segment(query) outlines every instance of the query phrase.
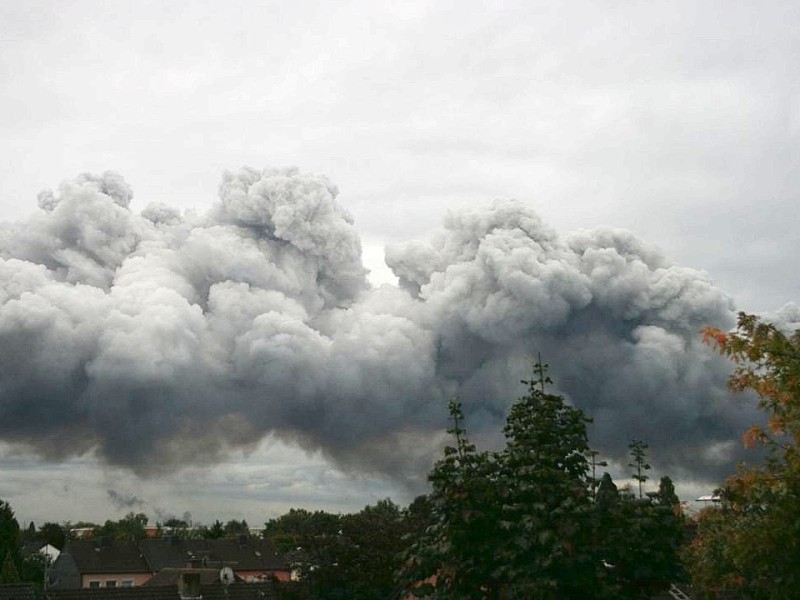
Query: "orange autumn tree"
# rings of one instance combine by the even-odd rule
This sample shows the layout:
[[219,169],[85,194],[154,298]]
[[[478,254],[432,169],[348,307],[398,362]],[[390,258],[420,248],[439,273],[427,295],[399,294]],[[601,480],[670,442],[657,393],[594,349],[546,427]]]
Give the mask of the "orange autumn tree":
[[738,392],[751,391],[758,395],[758,407],[766,413],[766,426],[755,425],[743,434],[746,447],[763,446],[769,451],[764,464],[758,467],[740,467],[739,472],[728,479],[722,493],[722,507],[706,509],[699,514],[697,535],[686,551],[685,560],[699,597],[716,598],[723,594],[746,598],[795,598],[800,588],[800,401],[800,329],[790,335],[752,315],[740,313],[736,330],[729,332],[708,328],[703,331],[705,341],[734,362],[735,368],[729,380],[730,389]]

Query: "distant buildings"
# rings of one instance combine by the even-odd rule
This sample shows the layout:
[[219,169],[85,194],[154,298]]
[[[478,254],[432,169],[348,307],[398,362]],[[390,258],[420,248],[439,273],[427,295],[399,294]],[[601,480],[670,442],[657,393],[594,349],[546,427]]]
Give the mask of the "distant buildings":
[[697,502],[701,502],[705,504],[711,503],[714,504],[718,504],[721,502],[721,498],[719,494],[709,494],[707,495],[703,495],[695,499]]

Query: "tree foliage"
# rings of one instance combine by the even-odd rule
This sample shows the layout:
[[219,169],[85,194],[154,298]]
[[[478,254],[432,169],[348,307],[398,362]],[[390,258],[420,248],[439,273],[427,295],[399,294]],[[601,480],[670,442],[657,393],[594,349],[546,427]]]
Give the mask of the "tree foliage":
[[107,520],[102,527],[96,528],[94,532],[94,537],[107,537],[113,539],[125,540],[142,539],[146,537],[145,527],[148,522],[148,517],[143,513],[137,513],[129,512],[126,516],[116,521]]
[[588,442],[586,428],[589,419],[580,410],[566,404],[562,396],[545,393],[545,384],[552,383],[544,374],[547,365],[536,364],[536,377],[522,382],[528,387],[528,393],[517,401],[511,408],[504,431],[507,441],[505,449],[497,457],[501,506],[501,528],[504,532],[496,554],[501,563],[497,570],[507,596],[530,598],[556,598],[585,596],[597,589],[601,566],[591,542],[591,485]]
[[681,512],[681,507],[680,500],[675,491],[674,483],[672,482],[671,478],[667,476],[664,476],[660,479],[658,492],[655,494],[654,498],[659,505],[669,507],[675,512]]
[[400,555],[408,541],[406,537],[414,532],[415,523],[412,519],[419,515],[411,515],[411,509],[404,511],[397,505],[387,498],[366,507],[358,513],[343,515],[342,520],[342,536],[345,542],[340,562],[349,590],[347,597],[353,600],[368,600],[374,598],[389,598],[396,587],[394,573],[400,566]]
[[225,535],[225,531],[223,523],[218,519],[209,527],[205,528],[202,532],[202,537],[206,539],[222,539]]
[[0,584],[10,584],[17,583],[21,581],[17,567],[11,553],[7,553],[2,563],[2,568],[0,568]]
[[49,558],[38,552],[34,552],[23,558],[19,577],[21,581],[34,583],[37,588],[43,587],[47,567],[51,564]]
[[245,519],[239,520],[233,519],[226,522],[224,526],[224,533],[226,537],[249,536],[250,534],[249,526]]
[[68,534],[68,530],[65,526],[58,523],[50,522],[45,522],[40,528],[37,533],[38,538],[42,540],[44,543],[49,544],[62,551]]
[[279,517],[266,522],[263,534],[280,552],[288,552],[302,580],[295,590],[297,598],[365,600],[392,597],[397,588],[394,573],[400,567],[401,553],[414,535],[428,525],[427,497],[420,497],[404,510],[387,498],[365,507],[357,513],[338,515],[325,512],[294,509]]
[[444,447],[444,458],[437,462],[429,476],[433,489],[430,497],[431,525],[414,543],[410,549],[400,577],[409,584],[411,593],[423,597],[461,599],[474,598],[493,593],[499,583],[495,553],[500,535],[499,526],[498,475],[491,454],[477,451],[475,445],[471,443],[463,426],[464,418],[460,403],[453,399],[448,406],[452,424],[448,431],[456,445]]
[[651,466],[647,463],[646,458],[647,450],[649,446],[641,440],[633,439],[629,445],[631,455],[633,462],[628,465],[636,470],[631,476],[638,482],[639,499],[643,498],[642,486],[650,477],[646,475],[646,471],[651,469]]
[[730,593],[743,598],[795,598],[800,585],[800,394],[800,330],[790,335],[752,315],[740,313],[736,330],[731,333],[709,328],[704,331],[705,341],[734,362],[735,369],[729,380],[730,389],[741,392],[751,391],[758,395],[758,405],[767,415],[766,425],[755,425],[743,434],[743,442],[747,447],[764,446],[769,454],[763,465],[756,467],[740,467],[739,472],[728,479],[721,492],[722,507],[703,510],[697,520],[697,535],[686,552],[686,562],[696,589],[707,597],[722,593]]
[[268,520],[262,533],[265,539],[270,540],[282,553],[302,547],[308,556],[313,557],[318,551],[321,540],[338,535],[341,526],[340,515],[330,513],[323,511],[313,511],[291,508],[289,512],[277,518]]
[[595,544],[607,568],[603,574],[603,586],[606,597],[623,599],[632,598],[649,598],[658,590],[664,589],[681,578],[681,569],[679,553],[684,537],[684,519],[670,477],[662,477],[658,492],[639,498],[631,492],[620,493],[607,472],[600,481],[594,507],[594,526]]
[[432,598],[550,598],[592,596],[597,590],[599,571],[603,568],[591,544],[591,497],[586,426],[588,420],[581,411],[567,405],[561,396],[545,393],[545,385],[551,383],[545,375],[546,365],[536,364],[535,377],[524,381],[528,392],[512,406],[505,426],[506,447],[498,453],[479,452],[467,437],[460,403],[453,401],[448,405],[452,424],[448,431],[456,444],[445,448],[444,455],[428,477],[432,484],[431,505],[433,524],[409,551],[403,575],[412,594]]
[[13,510],[8,502],[0,500],[0,564],[2,564],[2,574],[0,578],[5,578],[2,583],[12,583],[19,580],[19,568],[21,561],[19,553],[20,527]]
[[276,547],[279,552],[289,553],[293,558],[294,565],[302,580],[308,597],[321,598],[345,598],[346,584],[343,578],[340,559],[343,551],[343,542],[341,534],[341,515],[320,511],[292,508],[288,513],[266,522],[262,535]]
[[[496,453],[479,452],[467,437],[460,403],[452,401],[449,407],[453,445],[447,447],[429,476],[433,489],[430,498],[431,524],[409,549],[401,574],[409,594],[432,599],[479,599],[640,598],[668,586],[678,574],[677,551],[682,539],[682,518],[673,504],[678,502],[670,479],[664,478],[659,492],[640,499],[619,493],[608,472],[596,483],[594,467],[605,463],[589,448],[586,427],[589,420],[580,410],[568,405],[561,396],[544,391],[551,382],[545,375],[546,365],[536,364],[533,378],[523,381],[528,392],[511,407],[505,428],[506,448]],[[637,443],[638,467],[644,471],[646,444]]]

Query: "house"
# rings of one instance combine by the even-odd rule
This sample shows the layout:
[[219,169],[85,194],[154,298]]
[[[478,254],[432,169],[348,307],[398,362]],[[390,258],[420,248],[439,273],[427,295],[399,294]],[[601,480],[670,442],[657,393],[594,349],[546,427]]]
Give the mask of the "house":
[[69,540],[51,568],[48,579],[48,587],[54,589],[84,589],[130,587],[139,586],[152,577],[153,573],[135,541],[111,540],[107,538],[91,540]]
[[93,538],[95,529],[94,527],[80,527],[78,528],[71,528],[69,531],[69,537],[75,539],[89,539]]
[[57,559],[60,554],[60,550],[54,546],[46,543],[36,550],[44,557],[48,564],[52,564]]
[[262,539],[255,539],[244,535],[233,539],[202,539],[184,540],[174,537],[140,540],[138,545],[155,574],[165,568],[210,567],[220,568],[226,566],[233,570],[236,576],[246,582],[268,581],[274,578],[280,581],[290,581],[291,570],[286,557],[277,553],[271,544]]
[[60,553],[60,550],[52,545],[39,540],[32,540],[25,543],[20,550],[23,557],[28,557],[38,552],[45,560],[48,565],[52,564],[57,558]]
[[290,581],[291,569],[285,557],[276,553],[273,547],[264,540],[241,536],[235,539],[197,540],[184,540],[168,537],[130,541],[110,540],[106,538],[90,540],[70,540],[51,569],[48,581],[51,589],[81,589],[139,587],[164,570],[211,569],[217,572],[223,567],[230,567],[239,580],[250,583],[275,580]]

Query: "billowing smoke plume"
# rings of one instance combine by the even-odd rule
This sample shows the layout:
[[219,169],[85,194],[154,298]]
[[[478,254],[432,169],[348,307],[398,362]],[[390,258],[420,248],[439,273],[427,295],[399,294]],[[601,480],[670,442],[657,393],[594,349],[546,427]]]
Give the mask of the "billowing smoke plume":
[[482,210],[449,215],[443,232],[431,243],[414,242],[387,248],[387,262],[399,278],[401,287],[370,288],[362,262],[359,237],[349,214],[336,202],[337,190],[326,178],[290,170],[243,170],[223,175],[219,203],[203,217],[154,203],[137,215],[129,210],[132,190],[118,174],[84,175],[38,197],[41,212],[25,223],[4,225],[0,238],[0,438],[30,446],[51,460],[94,450],[107,462],[147,474],[218,460],[231,448],[251,447],[270,434],[325,453],[344,467],[384,472],[399,477],[419,475],[431,464],[432,442],[445,423],[445,399],[459,393],[475,434],[496,435],[537,351],[550,363],[559,390],[594,418],[591,442],[607,456],[622,456],[631,437],[649,441],[654,461],[705,476],[730,467],[731,443],[757,416],[750,403],[733,404],[725,387],[727,365],[701,344],[698,329],[705,325],[728,327],[734,323],[730,301],[704,274],[669,264],[658,252],[624,231],[601,229],[560,237],[522,203],[505,200]]
[[111,489],[106,492],[111,503],[118,509],[140,509],[147,503],[140,499],[135,495],[131,493],[124,493]]

